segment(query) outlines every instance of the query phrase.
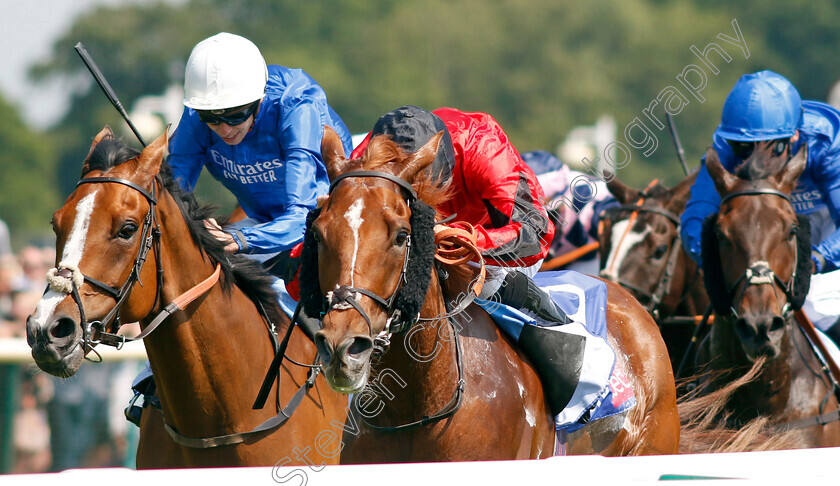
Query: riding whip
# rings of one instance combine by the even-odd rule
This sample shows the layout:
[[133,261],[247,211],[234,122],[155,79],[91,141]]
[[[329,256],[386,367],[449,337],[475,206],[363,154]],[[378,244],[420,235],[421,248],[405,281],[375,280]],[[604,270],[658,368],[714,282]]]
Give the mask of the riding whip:
[[115,93],[105,78],[96,64],[90,56],[81,42],[75,44],[75,49],[90,72],[112,104],[122,116],[142,145],[146,147],[146,143],[130,119],[126,111],[117,97]]
[[689,175],[689,170],[685,161],[684,150],[681,144],[679,136],[675,125],[672,117],[670,113],[666,112],[666,117],[668,121],[669,130],[672,136],[677,152],[677,154],[686,175]]

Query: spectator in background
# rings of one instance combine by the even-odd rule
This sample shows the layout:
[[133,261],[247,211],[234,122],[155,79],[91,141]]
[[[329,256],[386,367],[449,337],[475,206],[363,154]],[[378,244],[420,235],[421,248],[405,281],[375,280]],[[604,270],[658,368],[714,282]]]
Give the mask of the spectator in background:
[[[589,244],[598,242],[598,223],[600,214],[605,208],[618,204],[603,181],[594,179],[584,173],[572,170],[551,153],[539,150],[522,153],[523,159],[534,172],[546,195],[546,206],[556,231],[545,262]],[[597,250],[593,250],[574,261],[558,269],[569,269],[592,275],[599,275],[599,262]]]

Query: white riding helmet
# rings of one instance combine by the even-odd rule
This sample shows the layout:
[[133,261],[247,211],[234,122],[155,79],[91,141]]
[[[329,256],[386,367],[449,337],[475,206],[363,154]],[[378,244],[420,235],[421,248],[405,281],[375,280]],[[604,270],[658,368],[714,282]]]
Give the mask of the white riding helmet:
[[203,40],[194,47],[187,62],[185,73],[184,96],[183,105],[196,110],[221,110],[241,106],[261,99],[264,95],[268,74],[265,60],[256,45],[243,37],[223,32]]

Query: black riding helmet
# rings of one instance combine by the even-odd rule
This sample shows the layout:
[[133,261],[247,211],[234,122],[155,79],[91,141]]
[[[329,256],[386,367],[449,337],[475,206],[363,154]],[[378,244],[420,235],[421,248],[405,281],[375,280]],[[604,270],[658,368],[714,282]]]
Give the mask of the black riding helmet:
[[430,111],[411,105],[407,105],[385,114],[378,119],[371,133],[371,137],[382,134],[389,135],[393,141],[406,151],[412,153],[417,151],[437,133],[443,130],[444,134],[434,161],[426,170],[442,182],[449,180],[455,165],[454,149],[450,135],[444,122],[436,115]]

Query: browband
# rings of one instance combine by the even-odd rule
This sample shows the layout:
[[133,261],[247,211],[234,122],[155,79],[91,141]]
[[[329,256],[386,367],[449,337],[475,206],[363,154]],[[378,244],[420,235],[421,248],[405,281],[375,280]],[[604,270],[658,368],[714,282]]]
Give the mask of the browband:
[[331,182],[329,192],[331,193],[337,184],[343,179],[351,177],[376,177],[385,179],[395,183],[398,185],[410,195],[410,199],[414,200],[418,199],[417,193],[408,182],[392,174],[380,171],[355,171],[342,174],[338,176]]

